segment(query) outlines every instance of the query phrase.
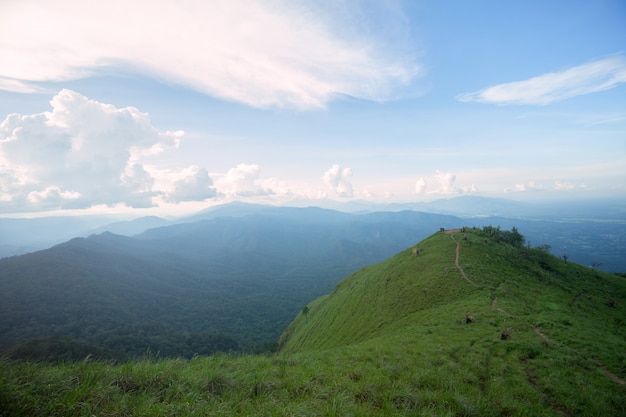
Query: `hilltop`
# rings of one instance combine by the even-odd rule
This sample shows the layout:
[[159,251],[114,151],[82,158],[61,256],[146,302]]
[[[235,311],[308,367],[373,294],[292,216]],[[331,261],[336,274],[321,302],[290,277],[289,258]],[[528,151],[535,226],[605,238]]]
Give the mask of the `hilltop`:
[[282,335],[280,352],[274,355],[240,356],[221,355],[163,360],[149,356],[139,361],[116,365],[88,360],[56,365],[27,362],[0,361],[0,415],[130,415],[243,416],[344,415],[531,416],[623,415],[626,408],[626,325],[626,279],[551,256],[546,247],[530,248],[517,231],[490,227],[440,231],[383,262],[360,269],[340,282],[331,293],[308,303]]
[[626,281],[621,277],[600,272],[551,255],[545,247],[532,248],[524,244],[523,236],[514,228],[510,232],[489,226],[482,229],[468,228],[449,230],[436,233],[418,244],[381,263],[363,268],[340,282],[331,293],[309,303],[281,337],[282,352],[304,351],[349,345],[414,329],[462,323],[467,331],[489,326],[496,336],[508,332],[509,336],[537,338],[544,340],[560,340],[564,346],[570,340],[578,350],[588,348],[587,354],[615,364],[622,374],[626,369],[626,357],[616,358],[607,353],[606,359],[595,347],[598,342],[611,347],[610,351],[626,342],[623,318],[626,314]]
[[[352,347],[369,350],[384,350],[395,355],[417,355],[421,374],[433,374],[432,366],[439,369],[438,377],[448,381],[455,391],[462,390],[457,384],[469,385],[490,397],[497,392],[503,396],[522,390],[544,394],[544,406],[560,415],[569,415],[564,396],[585,393],[588,402],[599,401],[610,408],[616,392],[624,392],[626,369],[626,280],[622,277],[602,273],[551,255],[546,247],[534,248],[523,244],[523,238],[515,228],[510,232],[491,227],[441,231],[385,261],[362,269],[343,280],[331,293],[308,304],[283,334],[280,343],[282,353],[330,351]],[[626,405],[622,398],[618,405],[623,412]],[[600,394],[610,386],[612,394]]]

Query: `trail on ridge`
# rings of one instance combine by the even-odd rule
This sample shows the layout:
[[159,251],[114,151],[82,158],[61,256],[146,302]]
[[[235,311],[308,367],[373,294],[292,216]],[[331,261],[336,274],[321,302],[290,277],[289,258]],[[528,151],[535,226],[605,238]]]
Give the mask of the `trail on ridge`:
[[456,245],[455,254],[455,266],[459,271],[464,278],[471,284],[476,287],[478,287],[478,285],[474,282],[467,276],[462,268],[459,263],[460,251],[460,244],[454,237],[455,234],[459,232],[458,228],[447,232],[452,240],[455,241]]
[[[453,236],[461,230],[459,229],[453,229],[445,231],[456,244],[455,255],[455,266],[461,274],[468,282],[478,288],[478,285],[467,276],[459,263],[460,251],[460,243]],[[587,358],[596,364],[599,368],[608,378],[621,385],[625,385],[626,381],[606,368],[603,364],[596,359],[591,358]],[[582,355],[580,352],[568,346],[558,342],[548,337],[535,326],[529,323],[535,333],[546,343],[553,343],[564,347]],[[497,296],[491,301],[491,307],[503,314],[509,317],[513,317],[512,315],[501,308],[497,307]]]

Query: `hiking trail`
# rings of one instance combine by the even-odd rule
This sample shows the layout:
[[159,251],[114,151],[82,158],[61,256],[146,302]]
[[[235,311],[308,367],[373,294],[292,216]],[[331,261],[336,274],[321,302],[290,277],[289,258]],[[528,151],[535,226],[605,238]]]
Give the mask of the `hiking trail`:
[[[466,280],[475,287],[480,287],[466,275],[459,263],[460,251],[460,243],[453,237],[462,230],[460,229],[452,229],[450,230],[445,230],[444,233],[448,234],[452,240],[456,242],[455,255],[455,266],[462,276]],[[626,385],[626,381],[606,368],[601,362],[596,359],[586,357],[598,366],[599,370],[606,376],[613,381],[621,385]],[[580,352],[563,344],[551,339],[532,324],[528,323],[531,327],[536,335],[542,339],[546,343],[552,343],[564,347],[582,355]],[[491,307],[506,316],[512,318],[513,316],[502,308],[497,307],[497,297],[494,297],[491,303]]]
[[460,243],[453,237],[456,233],[460,232],[460,229],[453,229],[446,232],[450,237],[456,243],[455,256],[455,266],[462,276],[466,280],[471,284],[476,287],[478,287],[478,285],[468,277],[462,268],[459,263],[460,251]]

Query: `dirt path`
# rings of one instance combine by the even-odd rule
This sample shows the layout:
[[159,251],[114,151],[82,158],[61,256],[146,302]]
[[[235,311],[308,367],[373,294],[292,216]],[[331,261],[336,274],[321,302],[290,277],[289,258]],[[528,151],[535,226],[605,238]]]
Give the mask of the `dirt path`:
[[[626,381],[606,368],[601,362],[595,359],[591,359],[606,376],[615,382],[621,385],[625,385]],[[545,334],[539,330],[536,326],[531,325],[534,332],[538,336],[546,343],[552,343],[563,347],[583,356],[580,352],[574,349],[560,343],[550,338]],[[491,301],[491,307],[504,314],[509,317],[513,317],[503,309],[497,307],[497,296]]]
[[[460,250],[460,244],[454,237],[455,234],[461,231],[460,229],[451,229],[444,232],[449,235],[452,240],[456,242],[455,257],[455,266],[464,278],[466,280],[475,287],[479,286],[469,278],[459,264]],[[600,362],[598,360],[590,358],[608,378],[621,385],[625,385],[626,381],[610,371]],[[581,353],[569,347],[549,338],[536,327],[532,325],[531,326],[536,335],[547,343],[553,343],[572,350],[577,353],[582,355]],[[497,306],[497,297],[494,297],[491,303],[491,307],[501,313],[509,317],[513,317],[512,315]]]
[[599,369],[608,377],[615,382],[621,385],[625,385],[626,381],[610,371],[602,365],[603,364],[596,360],[592,360],[599,366]]
[[474,282],[467,276],[462,268],[459,263],[460,251],[460,244],[454,237],[454,235],[460,231],[459,229],[454,229],[445,232],[449,234],[451,239],[456,242],[455,257],[455,266],[464,278],[466,280],[471,284],[476,287],[478,287],[478,285]]
[[547,342],[555,342],[550,339],[536,327],[534,326],[532,326],[533,331],[543,340]]
[[494,297],[494,298],[491,303],[491,307],[494,309],[495,309],[501,313],[509,317],[512,317],[512,315],[508,313],[508,312],[501,308],[497,307],[497,297]]
[[[599,361],[595,359],[591,359],[608,378],[621,385],[625,385],[626,381],[615,374],[609,370]],[[553,340],[548,337],[543,333],[536,327],[532,326],[533,330],[540,338],[546,342],[550,343],[554,343],[564,347],[571,350],[576,353],[580,354],[580,352],[567,346]]]

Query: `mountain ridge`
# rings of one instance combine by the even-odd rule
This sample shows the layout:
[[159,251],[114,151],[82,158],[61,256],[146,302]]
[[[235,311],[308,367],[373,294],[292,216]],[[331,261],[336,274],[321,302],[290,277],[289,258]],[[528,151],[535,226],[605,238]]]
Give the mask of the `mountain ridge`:
[[[625,314],[626,282],[623,278],[593,270],[553,256],[542,248],[530,248],[509,232],[491,227],[482,228],[466,228],[436,233],[418,244],[381,263],[366,267],[341,281],[331,293],[311,302],[288,327],[280,341],[281,350],[287,352],[334,348],[384,336],[389,329],[402,329],[404,325],[419,323],[429,315],[436,320],[440,313],[434,314],[442,304],[449,307],[459,302],[456,320],[485,320],[482,316],[497,317],[498,322],[506,322],[520,332],[532,332],[543,339],[574,340],[577,347],[593,345],[599,331],[593,328],[597,323],[587,319],[585,312],[601,313],[622,329],[616,335],[606,328],[603,338],[626,348],[626,332],[620,317]],[[611,357],[602,359],[613,364],[621,375],[626,375],[626,357]],[[562,320],[571,322],[565,325],[549,315],[554,311],[565,316]],[[588,334],[583,342],[575,334],[582,329]],[[589,358],[596,353],[587,351]],[[507,331],[503,324],[500,332]]]

